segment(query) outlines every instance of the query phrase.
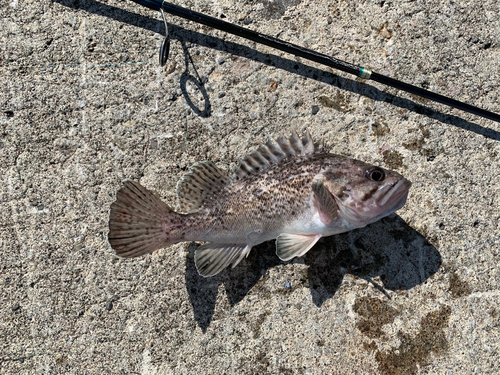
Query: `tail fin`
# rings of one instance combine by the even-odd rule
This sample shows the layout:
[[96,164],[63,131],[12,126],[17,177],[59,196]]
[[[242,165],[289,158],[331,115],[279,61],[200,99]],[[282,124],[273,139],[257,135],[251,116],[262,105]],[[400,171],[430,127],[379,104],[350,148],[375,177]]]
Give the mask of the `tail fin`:
[[150,191],[138,183],[127,179],[123,186],[117,193],[117,198],[110,209],[108,241],[119,257],[137,257],[154,251],[179,241],[179,239],[173,240],[170,230],[181,225],[180,215],[176,213],[166,204]]

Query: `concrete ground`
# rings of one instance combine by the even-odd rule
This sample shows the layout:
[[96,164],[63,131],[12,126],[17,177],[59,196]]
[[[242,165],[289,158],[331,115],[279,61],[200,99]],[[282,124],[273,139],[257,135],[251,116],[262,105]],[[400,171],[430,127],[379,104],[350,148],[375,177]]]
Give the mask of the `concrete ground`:
[[[0,271],[0,374],[500,374],[500,124],[374,83],[358,81],[352,76],[168,15],[172,44],[167,67],[159,67],[157,57],[164,29],[159,13],[124,0],[7,0],[0,2]],[[232,170],[241,158],[268,138],[308,128],[317,140],[323,136],[332,151],[397,170],[414,183],[407,204],[395,214],[361,230],[321,240],[305,257],[284,264],[275,256],[272,242],[259,246],[237,267],[207,280],[197,275],[192,258],[197,244],[182,243],[138,259],[117,259],[107,241],[108,210],[124,177],[139,181],[176,207],[175,183],[196,161],[209,160]],[[310,0],[176,0],[177,4],[286,40],[494,112],[500,113],[500,3],[494,0],[344,1]]]

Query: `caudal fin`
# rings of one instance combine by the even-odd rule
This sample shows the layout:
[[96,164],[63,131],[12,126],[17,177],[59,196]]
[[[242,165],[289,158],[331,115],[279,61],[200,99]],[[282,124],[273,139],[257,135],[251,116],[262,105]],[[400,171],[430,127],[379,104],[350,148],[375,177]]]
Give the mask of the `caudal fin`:
[[138,183],[127,179],[123,186],[117,193],[117,198],[110,209],[108,241],[119,257],[137,257],[157,250],[179,241],[179,239],[174,239],[175,228],[181,226],[180,215],[176,213],[166,204],[150,191]]

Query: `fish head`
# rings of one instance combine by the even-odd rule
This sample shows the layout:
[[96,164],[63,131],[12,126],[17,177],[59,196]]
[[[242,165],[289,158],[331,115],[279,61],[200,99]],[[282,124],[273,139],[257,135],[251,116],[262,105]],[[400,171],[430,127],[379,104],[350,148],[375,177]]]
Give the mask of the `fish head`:
[[406,202],[411,182],[396,172],[355,160],[345,158],[326,168],[322,174],[323,182],[337,204],[339,215],[352,225],[356,227],[362,227],[380,219],[403,207]]

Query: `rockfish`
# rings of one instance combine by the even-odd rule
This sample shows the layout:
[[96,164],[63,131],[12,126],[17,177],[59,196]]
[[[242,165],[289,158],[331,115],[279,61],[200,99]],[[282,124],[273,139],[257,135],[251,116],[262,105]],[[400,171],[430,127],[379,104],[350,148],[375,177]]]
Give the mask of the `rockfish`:
[[190,171],[180,179],[176,187],[182,214],[173,210],[153,193],[138,183],[127,179],[119,191],[110,211],[108,241],[119,257],[136,257],[184,241],[208,241],[195,251],[195,262],[198,272],[205,277],[216,275],[229,265],[236,266],[250,251],[252,247],[269,240],[276,239],[276,253],[281,260],[286,261],[305,254],[321,238],[363,227],[380,219],[399,209],[405,204],[411,183],[398,173],[346,157],[325,152],[322,145],[315,145],[309,133],[302,139],[294,132],[288,140],[280,136],[276,141],[271,140],[244,158],[236,171],[231,177],[212,162],[206,161],[194,165]]

